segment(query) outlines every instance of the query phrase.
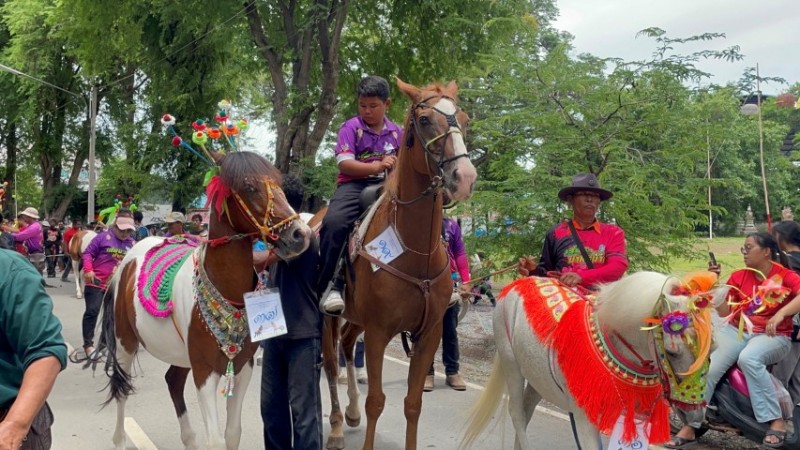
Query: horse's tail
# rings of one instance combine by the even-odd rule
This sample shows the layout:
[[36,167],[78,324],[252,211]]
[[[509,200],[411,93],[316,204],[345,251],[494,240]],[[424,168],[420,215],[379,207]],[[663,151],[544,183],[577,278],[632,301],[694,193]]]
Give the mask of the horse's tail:
[[483,392],[478,399],[473,405],[471,409],[465,433],[459,446],[459,449],[468,449],[488,425],[501,402],[506,392],[507,387],[505,370],[500,360],[499,355],[495,355],[494,363],[492,372]]
[[119,363],[117,356],[117,342],[116,338],[115,309],[116,290],[120,277],[121,270],[117,270],[109,282],[103,298],[101,327],[98,348],[106,348],[105,372],[109,379],[107,386],[109,390],[109,397],[102,403],[103,408],[113,401],[119,401],[125,399],[134,392],[132,377]]

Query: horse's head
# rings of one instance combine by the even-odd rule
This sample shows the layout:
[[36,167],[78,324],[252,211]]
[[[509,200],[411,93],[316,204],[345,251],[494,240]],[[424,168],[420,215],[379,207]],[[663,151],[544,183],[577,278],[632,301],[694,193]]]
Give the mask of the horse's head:
[[411,150],[414,138],[418,141],[420,147],[425,151],[411,156],[415,170],[431,177],[441,177],[444,189],[452,200],[460,201],[468,198],[471,194],[477,176],[477,172],[468,157],[464,136],[469,119],[467,114],[459,108],[456,101],[458,88],[454,80],[445,86],[433,85],[423,88],[418,88],[397,79],[398,88],[412,100],[406,126],[406,149]]
[[288,260],[304,252],[310,243],[311,231],[289,204],[281,188],[281,173],[262,156],[251,152],[233,152],[225,155],[213,154],[221,171],[209,184],[207,191],[208,201],[212,206],[212,233],[214,222],[227,223],[234,232],[263,238],[276,247],[276,253],[283,259]]
[[[724,287],[715,287],[716,275],[709,273],[695,274],[684,280],[653,272],[638,272],[602,289],[598,299],[600,303],[598,314],[606,325],[624,335],[637,336],[631,342],[653,342],[663,385],[671,404],[683,410],[687,415],[702,414],[709,357],[712,345],[712,308],[726,297],[728,289]],[[642,331],[650,330],[652,338]]]

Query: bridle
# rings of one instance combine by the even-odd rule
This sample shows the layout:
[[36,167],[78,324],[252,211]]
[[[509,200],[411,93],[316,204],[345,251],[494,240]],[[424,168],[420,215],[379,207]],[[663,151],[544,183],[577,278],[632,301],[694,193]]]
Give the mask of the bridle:
[[[295,213],[274,224],[274,194],[273,190],[279,186],[271,179],[266,176],[263,181],[265,186],[267,201],[263,219],[259,221],[254,215],[246,203],[236,191],[232,191],[233,196],[239,209],[245,214],[249,221],[259,231],[245,234],[243,236],[256,236],[260,235],[264,240],[277,241],[279,232],[299,217],[299,214]],[[229,223],[233,226],[232,220],[228,211],[228,217]]]
[[[456,155],[446,159],[444,151],[448,137],[453,134],[464,135],[462,128],[455,117],[460,110],[454,98],[443,95],[432,95],[412,105],[409,111],[409,119],[413,132],[406,137],[406,148],[411,149],[414,143],[414,134],[420,140],[422,148],[426,153],[426,168],[431,180],[431,185],[423,191],[421,195],[409,201],[401,201],[395,198],[396,202],[403,205],[413,203],[437,191],[442,187],[444,176],[444,165],[463,157],[468,157],[468,153]],[[445,117],[448,127],[446,131],[429,139],[425,140],[415,111],[421,108],[428,108]],[[426,103],[435,98],[451,100],[457,109],[453,114],[449,114],[434,106]],[[433,150],[432,146],[441,140],[442,142],[441,149],[437,152]],[[434,161],[436,165],[436,172],[431,171],[430,160]]]

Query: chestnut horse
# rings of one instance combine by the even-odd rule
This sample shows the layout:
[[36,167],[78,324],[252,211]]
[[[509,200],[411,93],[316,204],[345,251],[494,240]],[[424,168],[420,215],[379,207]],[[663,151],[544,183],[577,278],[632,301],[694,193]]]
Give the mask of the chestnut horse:
[[[363,449],[374,449],[377,420],[384,408],[385,396],[382,390],[383,355],[388,342],[400,332],[410,332],[413,344],[408,380],[408,389],[404,404],[407,421],[405,449],[417,449],[417,426],[421,411],[424,380],[442,336],[442,319],[453,291],[448,258],[441,237],[443,190],[455,201],[470,197],[477,174],[468,157],[463,135],[469,117],[456,104],[457,87],[455,82],[418,88],[397,79],[397,85],[412,103],[407,115],[403,139],[396,166],[386,183],[385,191],[363,240],[366,244],[389,227],[393,227],[405,251],[389,264],[378,264],[381,270],[373,271],[369,255],[362,251],[347,270],[344,317],[348,322],[343,328],[342,340],[349,376],[347,417],[348,425],[355,426],[359,423],[358,389],[355,384],[353,350],[356,337],[364,330],[365,353],[369,382],[366,402],[367,428]],[[343,415],[338,402],[336,344],[339,330],[338,319],[327,318],[323,345],[324,365],[332,399],[331,430],[327,443],[329,449],[344,449]]]
[[[190,371],[197,389],[202,417],[206,427],[206,449],[237,449],[241,438],[241,407],[252,372],[252,358],[259,344],[250,342],[246,318],[242,311],[244,294],[256,288],[252,255],[252,240],[263,237],[275,246],[276,253],[283,259],[291,259],[307,249],[312,232],[288,204],[280,187],[280,173],[262,156],[247,152],[234,152],[223,156],[213,153],[221,172],[211,179],[207,192],[211,208],[208,240],[196,245],[190,256],[176,270],[171,292],[172,313],[166,317],[154,317],[143,304],[140,275],[144,268],[148,251],[164,243],[164,238],[150,237],[139,242],[127,253],[114,276],[104,303],[103,332],[108,344],[109,400],[117,400],[117,420],[113,440],[117,449],[125,449],[124,410],[126,398],[133,391],[130,370],[140,344],[155,357],[171,365],[164,376],[180,423],[181,439],[187,449],[198,448],[187,414],[183,395],[185,383]],[[217,406],[218,386],[221,377],[225,379],[227,402],[227,421],[223,438],[220,430]]]
[[83,298],[84,286],[84,282],[81,269],[79,271],[82,255],[92,240],[97,234],[96,232],[89,230],[81,230],[76,233],[69,242],[68,250],[68,254],[71,260],[72,267],[75,278],[76,290],[76,298],[80,299]]

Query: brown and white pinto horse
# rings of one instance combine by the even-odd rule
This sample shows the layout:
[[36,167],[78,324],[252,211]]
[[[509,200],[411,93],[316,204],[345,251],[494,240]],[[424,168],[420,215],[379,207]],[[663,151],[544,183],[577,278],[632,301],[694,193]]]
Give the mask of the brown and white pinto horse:
[[68,255],[70,256],[72,267],[75,278],[76,290],[76,298],[80,299],[83,298],[84,287],[84,283],[82,271],[79,270],[82,255],[92,240],[97,234],[96,232],[89,230],[81,230],[76,233],[69,242],[68,251]]
[[[247,152],[234,152],[223,156],[214,154],[220,167],[220,174],[212,180],[207,191],[211,209],[208,241],[201,243],[177,270],[171,293],[173,309],[169,317],[155,317],[149,313],[141,301],[137,284],[149,250],[163,243],[165,238],[149,237],[136,244],[121,262],[104,303],[103,334],[108,337],[110,389],[109,400],[117,400],[117,420],[113,440],[117,449],[125,449],[124,410],[126,398],[133,391],[130,370],[140,344],[155,357],[170,364],[165,376],[179,420],[182,441],[187,449],[198,448],[194,432],[189,422],[183,395],[185,383],[190,371],[197,389],[202,416],[206,427],[206,449],[237,449],[241,438],[241,407],[251,374],[257,343],[251,343],[244,321],[244,336],[239,343],[219,343],[220,322],[204,320],[210,304],[224,323],[242,319],[243,295],[256,287],[252,255],[253,238],[265,236],[281,258],[290,259],[305,251],[310,241],[311,231],[288,204],[280,187],[280,173],[262,156]],[[232,364],[234,387],[227,400],[227,420],[224,437],[220,430],[217,403],[219,381],[229,372],[229,360]],[[236,307],[230,313],[224,303]],[[238,325],[232,332],[243,330]]]
[[[389,227],[393,226],[406,251],[388,265],[379,264],[380,270],[373,272],[369,257],[362,251],[352,265],[353,278],[349,270],[346,278],[345,311],[343,317],[349,322],[343,327],[342,344],[347,362],[349,404],[346,410],[347,425],[355,426],[361,421],[353,362],[353,349],[356,338],[363,329],[369,382],[366,402],[367,428],[364,449],[374,449],[376,424],[384,407],[385,396],[382,390],[383,355],[390,340],[399,333],[407,331],[412,334],[413,350],[408,378],[408,392],[404,404],[407,422],[405,448],[411,450],[417,449],[417,425],[421,411],[424,380],[442,336],[442,319],[453,291],[448,259],[441,237],[443,189],[454,201],[470,197],[477,174],[468,157],[463,135],[469,118],[456,103],[457,86],[454,81],[445,86],[434,84],[420,89],[397,79],[397,86],[411,101],[397,165],[386,184],[385,200],[380,203],[363,241],[369,242]],[[337,387],[337,355],[338,319],[327,318],[323,348],[325,370],[332,398],[331,433],[327,442],[327,449],[344,449],[343,415],[339,405]]]

